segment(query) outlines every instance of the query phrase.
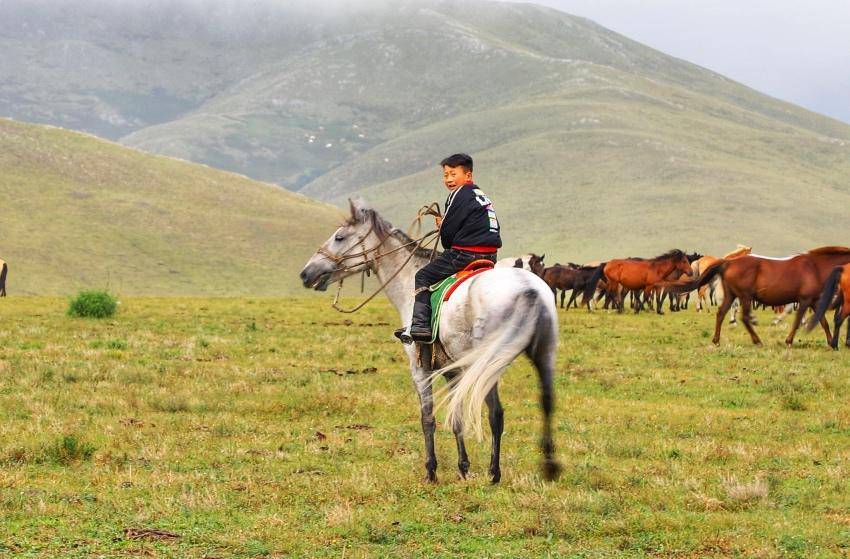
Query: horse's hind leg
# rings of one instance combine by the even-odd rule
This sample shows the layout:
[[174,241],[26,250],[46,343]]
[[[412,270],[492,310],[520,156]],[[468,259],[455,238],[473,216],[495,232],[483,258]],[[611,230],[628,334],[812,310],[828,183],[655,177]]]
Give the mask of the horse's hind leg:
[[457,422],[453,426],[453,430],[456,440],[458,455],[458,467],[460,475],[465,480],[469,469],[469,460],[465,446],[463,434],[463,426]]
[[[796,334],[796,332],[799,327],[806,312],[813,304],[812,299],[801,301],[798,309],[797,309],[791,329],[785,341],[787,346],[791,347]],[[827,339],[831,339],[829,332],[828,324],[826,324]]]
[[497,384],[488,394],[485,399],[489,412],[488,417],[492,435],[491,458],[489,470],[492,484],[498,483],[501,477],[500,464],[500,447],[504,424],[504,412],[499,397]]
[[[828,344],[832,347],[833,351],[838,349],[838,343],[840,335],[840,328],[844,319],[841,306],[835,309],[834,318],[834,330],[831,339],[828,340]],[[847,329],[847,344],[850,348],[850,328]]]
[[541,327],[537,332],[545,332],[542,338],[538,338],[533,345],[533,353],[530,357],[534,363],[538,373],[541,392],[541,406],[543,413],[543,432],[540,444],[544,459],[542,467],[544,479],[552,481],[557,478],[561,469],[560,465],[555,458],[555,453],[552,429],[552,419],[554,408],[554,387],[553,383],[555,364],[555,339],[546,339],[551,336],[546,329]]

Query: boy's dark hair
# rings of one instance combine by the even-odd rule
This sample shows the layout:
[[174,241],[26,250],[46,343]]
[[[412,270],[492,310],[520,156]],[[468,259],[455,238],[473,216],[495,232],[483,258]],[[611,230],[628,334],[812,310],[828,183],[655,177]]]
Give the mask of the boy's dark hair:
[[454,168],[459,167],[463,167],[466,171],[471,172],[473,171],[473,160],[468,154],[460,153],[447,157],[440,162],[440,166],[443,167],[448,166]]

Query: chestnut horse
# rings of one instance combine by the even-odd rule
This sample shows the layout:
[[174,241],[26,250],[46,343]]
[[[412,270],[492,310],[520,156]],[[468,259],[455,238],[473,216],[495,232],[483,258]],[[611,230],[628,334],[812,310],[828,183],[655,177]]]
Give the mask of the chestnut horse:
[[[697,279],[671,286],[671,291],[691,291],[709,283],[716,275],[720,276],[724,292],[724,299],[717,313],[713,344],[719,344],[722,321],[736,299],[740,299],[743,322],[755,345],[763,345],[752,325],[752,305],[754,301],[770,306],[786,305],[793,302],[800,303],[793,323],[785,342],[790,347],[804,315],[808,309],[816,305],[829,275],[835,266],[850,263],[850,248],[830,246],[811,250],[805,253],[781,259],[771,258],[751,254],[728,260],[722,260],[706,268]],[[820,322],[828,339],[831,343],[830,327],[822,316]]]
[[[612,260],[599,266],[585,289],[583,300],[583,305],[592,296],[598,282],[604,274],[608,285],[608,292],[617,302],[618,312],[623,312],[624,297],[620,297],[620,285],[629,290],[641,290],[644,294],[644,299],[648,298],[657,284],[661,282],[674,271],[678,271],[688,276],[692,275],[691,267],[686,254],[680,250],[675,249],[652,259],[633,258]],[[635,309],[636,314],[643,308],[643,303],[639,300]],[[656,308],[657,314],[663,314],[662,309]]]
[[[835,267],[828,277],[820,297],[814,317],[807,325],[807,331],[811,331],[815,324],[823,320],[828,308],[835,307],[834,322],[834,330],[829,344],[834,350],[838,350],[838,343],[840,335],[840,327],[850,313],[850,264],[846,265]],[[850,329],[848,327],[845,345],[850,348]]]

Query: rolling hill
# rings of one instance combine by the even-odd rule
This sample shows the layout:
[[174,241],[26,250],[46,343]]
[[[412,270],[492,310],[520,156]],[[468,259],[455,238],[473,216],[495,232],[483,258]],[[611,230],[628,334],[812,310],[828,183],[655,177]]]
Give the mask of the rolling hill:
[[290,293],[300,288],[297,272],[316,246],[318,240],[330,235],[341,214],[335,208],[267,184],[258,183],[245,177],[172,158],[147,154],[81,133],[0,119],[0,197],[3,206],[0,221],[0,256],[9,263],[8,294],[64,294],[80,288],[108,288],[120,294],[269,295]]
[[0,109],[21,118],[74,125],[116,138],[124,144],[232,170],[341,206],[349,196],[364,196],[396,223],[406,224],[419,204],[445,198],[435,163],[450,152],[467,151],[476,156],[478,181],[494,200],[505,230],[506,252],[542,251],[559,260],[586,260],[631,254],[650,255],[673,247],[720,253],[741,241],[765,253],[784,254],[822,244],[850,244],[841,227],[850,194],[850,126],[769,97],[708,70],[658,52],[584,19],[534,5],[482,1],[423,0],[381,1],[345,7],[325,1],[277,6],[273,3],[114,3],[80,0],[70,12],[53,3],[16,1],[0,4],[0,39],[7,55],[0,63]]

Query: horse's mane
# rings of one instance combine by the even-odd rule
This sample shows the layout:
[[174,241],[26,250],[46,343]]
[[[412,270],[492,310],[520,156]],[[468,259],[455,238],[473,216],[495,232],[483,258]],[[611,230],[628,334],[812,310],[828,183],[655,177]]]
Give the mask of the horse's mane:
[[[363,208],[362,210],[368,220],[370,220],[374,231],[382,241],[391,236],[403,244],[415,243],[413,239],[404,232],[394,226],[378,214],[376,210],[369,208]],[[416,256],[430,259],[433,253],[431,249],[415,246],[413,250]],[[355,215],[351,215],[346,221],[346,225],[355,225],[361,221]]]
[[838,246],[827,246],[825,247],[821,247],[808,251],[809,254],[816,255],[827,255],[846,254],[850,254],[850,248],[846,247]]
[[669,251],[652,259],[652,260],[657,261],[671,259],[679,259],[686,256],[682,250],[678,249],[673,249]]

